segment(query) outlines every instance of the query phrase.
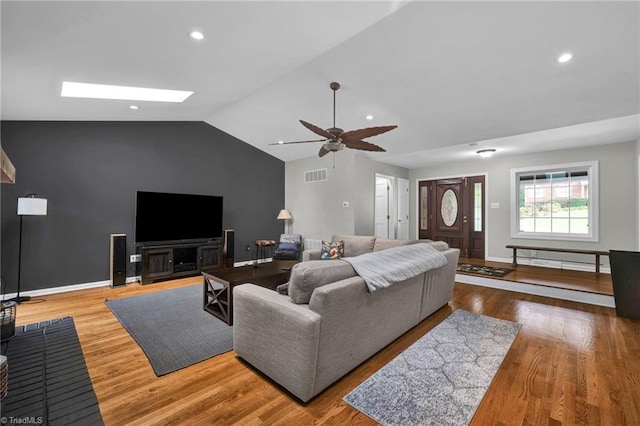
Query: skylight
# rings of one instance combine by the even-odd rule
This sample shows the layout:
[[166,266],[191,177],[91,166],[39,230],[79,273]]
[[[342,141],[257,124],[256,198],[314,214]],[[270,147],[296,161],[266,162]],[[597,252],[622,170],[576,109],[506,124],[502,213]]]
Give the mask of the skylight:
[[192,95],[193,91],[185,91],[136,87],[96,84],[69,82],[63,82],[61,96],[66,97],[105,99],[166,102],[182,102]]

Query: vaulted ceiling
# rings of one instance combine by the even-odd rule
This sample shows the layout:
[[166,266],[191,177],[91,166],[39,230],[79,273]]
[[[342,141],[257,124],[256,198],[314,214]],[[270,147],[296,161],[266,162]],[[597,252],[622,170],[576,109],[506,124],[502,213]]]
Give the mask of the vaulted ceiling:
[[[279,140],[315,139],[297,120],[302,119],[327,129],[332,123],[332,94],[328,83],[338,81],[336,124],[344,130],[397,123],[398,129],[369,140],[386,148],[387,153],[365,153],[366,157],[408,168],[473,157],[479,148],[497,148],[499,155],[639,139],[640,72],[640,11],[638,2],[533,2],[389,1],[319,2],[167,1],[60,2],[1,1],[2,120],[202,120],[285,161],[317,155],[318,144],[269,146]],[[140,110],[129,110],[130,101],[60,98],[62,81],[69,81],[188,90],[196,92],[183,103],[137,102]],[[559,64],[556,57],[567,50],[575,55],[569,63]],[[199,42],[187,36],[195,28],[206,36]]]

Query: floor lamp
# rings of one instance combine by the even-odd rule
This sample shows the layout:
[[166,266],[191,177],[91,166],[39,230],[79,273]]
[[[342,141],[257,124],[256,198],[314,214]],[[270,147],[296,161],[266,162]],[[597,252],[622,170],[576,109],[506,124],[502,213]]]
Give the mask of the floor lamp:
[[24,216],[34,216],[47,215],[47,199],[40,198],[36,198],[36,194],[27,194],[27,195],[18,199],[17,213],[20,218],[19,245],[18,273],[17,280],[18,284],[16,297],[9,300],[19,303],[30,300],[30,296],[20,296],[21,274],[22,239],[23,219]]
[[[292,218],[291,213],[286,209],[282,209],[279,213],[276,219],[283,220],[289,225],[290,222]],[[287,234],[290,234],[290,230],[288,225],[287,228]]]

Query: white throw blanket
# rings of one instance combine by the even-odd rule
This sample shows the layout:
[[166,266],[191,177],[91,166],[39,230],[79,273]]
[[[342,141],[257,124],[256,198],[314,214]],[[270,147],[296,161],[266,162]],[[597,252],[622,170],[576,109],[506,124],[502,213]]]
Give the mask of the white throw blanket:
[[366,282],[369,293],[382,288],[388,287],[395,283],[414,277],[424,272],[441,267],[447,264],[447,259],[442,253],[425,243],[400,246],[379,251],[341,259],[351,264],[354,269]]

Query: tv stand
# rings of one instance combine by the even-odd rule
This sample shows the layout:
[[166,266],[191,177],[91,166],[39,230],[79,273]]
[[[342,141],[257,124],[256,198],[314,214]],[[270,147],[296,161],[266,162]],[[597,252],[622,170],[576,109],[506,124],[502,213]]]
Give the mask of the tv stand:
[[139,251],[142,256],[142,284],[146,284],[159,281],[190,276],[199,275],[202,268],[213,269],[223,266],[222,247],[223,249],[222,238],[198,243],[187,243],[145,246],[139,247]]

